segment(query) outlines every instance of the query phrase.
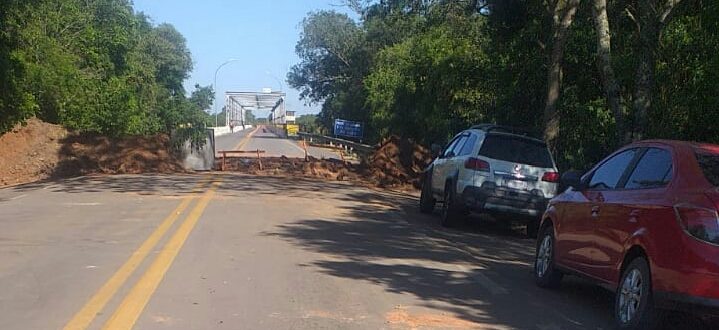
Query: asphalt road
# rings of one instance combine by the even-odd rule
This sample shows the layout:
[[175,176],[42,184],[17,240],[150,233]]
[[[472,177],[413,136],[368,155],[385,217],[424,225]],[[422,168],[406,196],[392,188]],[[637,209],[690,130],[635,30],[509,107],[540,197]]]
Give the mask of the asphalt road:
[[348,183],[299,180],[220,173],[164,176],[149,175],[89,177],[25,185],[0,190],[0,329],[171,329],[611,329],[612,296],[604,290],[570,277],[558,291],[535,288],[531,274],[533,242],[510,230],[483,221],[450,230],[439,227],[437,217],[417,213],[415,196],[356,187]]
[[[304,158],[305,152],[299,141],[294,139],[282,138],[273,133],[263,125],[258,127],[216,137],[216,150],[239,150],[250,151],[261,150],[265,151],[265,156],[270,157],[276,157],[283,156],[291,158]],[[308,146],[308,155],[320,159],[324,158],[328,159],[331,158],[340,159],[340,155],[336,152],[330,149]]]

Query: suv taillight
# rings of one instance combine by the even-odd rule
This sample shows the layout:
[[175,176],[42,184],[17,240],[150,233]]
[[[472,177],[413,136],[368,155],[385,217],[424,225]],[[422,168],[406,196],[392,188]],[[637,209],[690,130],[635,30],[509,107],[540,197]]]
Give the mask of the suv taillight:
[[542,181],[554,183],[559,182],[560,178],[560,177],[559,173],[555,172],[545,172],[543,176],[542,177]]
[[674,206],[675,213],[678,220],[684,231],[697,239],[714,244],[719,244],[719,215],[715,209],[706,208],[687,204],[680,204]]
[[465,168],[477,171],[481,171],[488,172],[490,171],[490,164],[487,162],[483,160],[476,158],[469,158],[465,161],[464,166]]

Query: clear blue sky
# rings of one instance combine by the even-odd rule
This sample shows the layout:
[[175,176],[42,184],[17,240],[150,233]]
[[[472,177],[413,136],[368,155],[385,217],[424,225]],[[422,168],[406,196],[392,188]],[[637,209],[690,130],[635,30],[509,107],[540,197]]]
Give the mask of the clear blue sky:
[[[300,114],[319,112],[319,106],[305,107],[305,102],[299,100],[299,92],[289,88],[285,78],[290,67],[299,61],[294,51],[300,32],[300,23],[308,12],[325,9],[332,9],[342,12],[350,12],[346,7],[339,6],[340,0],[134,0],[135,9],[149,15],[155,24],[169,23],[175,26],[185,37],[193,58],[194,69],[190,78],[184,84],[189,93],[195,84],[206,85],[213,85],[214,73],[218,65],[231,58],[237,58],[242,60],[225,65],[218,73],[216,92],[217,109],[221,109],[224,102],[224,92],[228,90],[259,91],[264,87],[270,87],[274,90],[280,89],[280,82],[287,95],[288,110],[296,110]],[[258,117],[266,116],[266,113],[256,113]]]

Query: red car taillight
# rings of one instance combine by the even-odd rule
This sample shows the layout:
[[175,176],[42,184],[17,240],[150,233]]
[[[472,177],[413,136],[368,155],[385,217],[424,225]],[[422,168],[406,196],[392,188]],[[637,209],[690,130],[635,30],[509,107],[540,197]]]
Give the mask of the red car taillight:
[[719,244],[719,215],[715,209],[705,208],[687,204],[674,205],[675,212],[678,220],[685,232],[698,239],[713,244]]
[[554,183],[559,182],[560,178],[560,177],[559,173],[555,172],[545,172],[543,176],[542,177],[542,181]]
[[467,169],[472,169],[470,170],[489,172],[490,170],[490,164],[487,162],[483,160],[476,158],[470,158],[465,161],[464,166]]

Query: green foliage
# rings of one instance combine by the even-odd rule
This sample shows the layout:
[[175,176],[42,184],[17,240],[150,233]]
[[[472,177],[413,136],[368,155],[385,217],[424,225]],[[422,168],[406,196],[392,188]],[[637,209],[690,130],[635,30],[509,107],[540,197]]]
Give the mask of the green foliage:
[[153,26],[145,15],[134,13],[130,0],[45,0],[23,1],[12,0],[0,4],[0,128],[0,132],[6,131],[16,123],[33,116],[80,131],[98,133],[112,136],[169,133],[180,130],[194,132],[186,135],[199,135],[208,120],[205,112],[212,100],[212,88],[196,86],[196,90],[188,100],[182,85],[192,68],[192,61],[183,36],[169,24]]
[[[525,128],[538,133],[543,131],[543,111],[546,100],[547,72],[552,40],[552,20],[549,2],[536,0],[423,1],[417,0],[348,0],[361,17],[356,23],[345,15],[332,12],[310,13],[304,22],[302,37],[296,48],[301,60],[288,77],[292,86],[303,91],[302,96],[309,102],[325,102],[316,120],[329,131],[335,118],[365,121],[366,140],[374,142],[393,133],[426,143],[441,142],[473,123],[491,122]],[[719,5],[714,1],[687,0],[675,9],[673,17],[663,29],[657,51],[655,100],[649,112],[648,137],[719,142],[719,131],[710,124],[719,120],[719,61],[715,51],[719,46]],[[561,119],[556,159],[561,169],[586,168],[614,149],[615,119],[607,106],[596,58],[596,37],[591,12],[591,1],[582,1],[569,34],[562,66],[562,87],[557,109]],[[608,11],[612,36],[613,64],[621,90],[621,101],[628,129],[635,130],[632,101],[641,48],[637,47],[639,35],[636,24],[629,14],[639,8],[637,0],[609,1]]]
[[191,94],[189,98],[190,103],[196,107],[194,108],[204,111],[210,110],[211,107],[215,98],[215,94],[214,90],[212,86],[200,86],[199,84],[195,84],[195,90]]
[[325,11],[310,14],[302,23],[303,31],[296,47],[296,52],[302,60],[302,63],[293,67],[288,75],[288,81],[292,86],[300,89],[302,97],[312,102],[317,102],[326,98],[336,92],[340,86],[347,86],[348,81],[353,78],[354,70],[363,67],[359,52],[360,41],[363,37],[363,33],[357,25],[346,15]]
[[4,132],[12,128],[14,124],[30,117],[36,112],[36,106],[32,94],[29,93],[22,78],[24,76],[27,69],[23,62],[18,55],[11,47],[17,42],[16,37],[11,31],[12,25],[8,18],[12,15],[12,10],[18,5],[19,1],[4,1],[0,3],[0,132]]
[[320,124],[318,120],[318,116],[313,114],[307,114],[298,116],[295,121],[300,127],[300,131],[310,133],[318,134],[322,133]]
[[650,135],[657,137],[719,142],[719,131],[714,124],[719,118],[719,57],[717,53],[719,46],[719,3],[712,1],[692,3],[691,7],[685,8],[684,14],[676,18],[666,27],[661,42],[662,46],[657,73],[657,81],[661,82],[657,89],[658,106],[650,115]]
[[383,50],[378,54],[376,66],[365,82],[368,93],[367,103],[371,109],[373,126],[380,128],[380,135],[395,134],[417,137],[426,142],[448,139],[448,132],[456,131],[474,122],[486,121],[487,109],[491,107],[493,96],[493,89],[485,83],[488,76],[489,59],[482,46],[482,36],[479,32],[482,23],[477,22],[457,28],[439,26]]
[[248,125],[257,125],[258,123],[258,122],[254,114],[251,110],[247,110],[245,113],[245,120]]

